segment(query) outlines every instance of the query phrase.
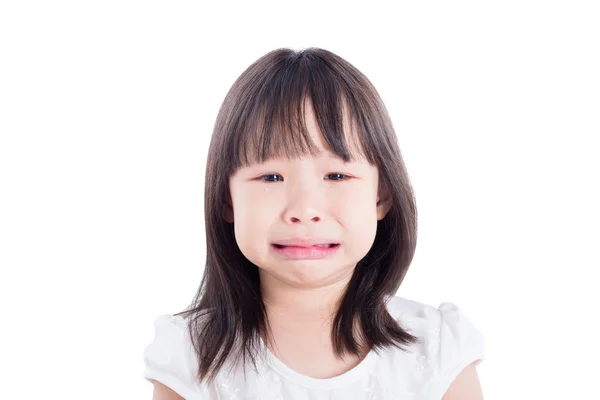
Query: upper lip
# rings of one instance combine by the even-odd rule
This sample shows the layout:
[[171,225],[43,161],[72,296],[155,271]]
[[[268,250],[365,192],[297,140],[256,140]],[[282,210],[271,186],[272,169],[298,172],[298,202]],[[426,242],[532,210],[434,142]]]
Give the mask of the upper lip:
[[330,239],[314,238],[295,238],[291,239],[285,240],[280,240],[272,244],[288,246],[307,247],[311,247],[315,245],[332,244],[338,244],[339,242]]

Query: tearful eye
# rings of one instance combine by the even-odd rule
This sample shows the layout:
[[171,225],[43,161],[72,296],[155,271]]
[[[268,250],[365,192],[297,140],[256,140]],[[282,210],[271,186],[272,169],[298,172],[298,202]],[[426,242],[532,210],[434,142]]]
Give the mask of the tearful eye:
[[346,178],[347,178],[347,176],[343,174],[339,173],[333,173],[326,175],[329,176],[338,176],[342,178],[338,179],[331,179],[335,181],[338,180],[342,180]]
[[277,177],[281,177],[281,175],[275,174],[268,174],[260,177],[260,180],[270,182],[275,182],[274,180],[264,179],[266,177],[273,177],[273,176]]
[[[268,174],[261,176],[259,179],[262,181],[271,182],[275,182],[283,180],[281,179],[281,175],[277,174]],[[326,175],[326,177],[330,178],[329,180],[338,181],[349,179],[349,176],[346,175],[341,173],[331,173]],[[267,177],[279,177],[274,180],[272,179],[267,179]]]

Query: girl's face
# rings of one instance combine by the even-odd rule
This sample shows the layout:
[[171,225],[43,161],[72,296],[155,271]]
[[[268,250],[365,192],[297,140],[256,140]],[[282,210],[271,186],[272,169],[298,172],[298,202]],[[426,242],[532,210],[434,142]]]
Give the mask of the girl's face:
[[[378,220],[382,219],[390,208],[389,198],[378,196],[378,169],[362,158],[347,164],[329,151],[324,151],[325,144],[313,115],[311,107],[307,107],[306,125],[313,141],[324,153],[319,157],[307,157],[296,160],[281,158],[239,169],[229,180],[233,210],[225,206],[226,221],[233,222],[236,241],[243,254],[254,264],[258,266],[261,279],[274,278],[281,282],[298,287],[317,287],[333,283],[351,275],[355,266],[368,252],[374,242]],[[274,244],[295,238],[340,243],[334,252],[322,258],[291,257],[278,251]],[[356,148],[351,148],[352,154],[359,154]],[[348,139],[350,145],[354,142]]]

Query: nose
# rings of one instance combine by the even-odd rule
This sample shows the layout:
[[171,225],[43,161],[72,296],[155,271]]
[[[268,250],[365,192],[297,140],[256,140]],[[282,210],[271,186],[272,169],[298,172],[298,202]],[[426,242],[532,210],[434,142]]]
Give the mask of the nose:
[[319,213],[313,208],[308,208],[303,211],[298,210],[297,212],[287,212],[286,219],[289,223],[317,222],[321,220]]
[[302,185],[298,184],[289,191],[287,207],[284,213],[284,218],[286,222],[296,224],[306,224],[321,221],[324,208],[323,189],[318,185]]

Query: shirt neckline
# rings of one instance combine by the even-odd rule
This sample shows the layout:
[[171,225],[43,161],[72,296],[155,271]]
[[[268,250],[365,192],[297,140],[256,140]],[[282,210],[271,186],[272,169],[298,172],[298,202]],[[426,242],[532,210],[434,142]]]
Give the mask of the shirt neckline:
[[345,372],[340,375],[330,378],[315,378],[299,373],[295,371],[280,360],[272,353],[266,345],[261,337],[259,336],[261,346],[266,356],[266,363],[281,375],[291,381],[299,385],[313,389],[327,389],[336,387],[353,382],[367,375],[368,371],[375,365],[380,356],[376,350],[372,348],[362,361],[350,370]]

